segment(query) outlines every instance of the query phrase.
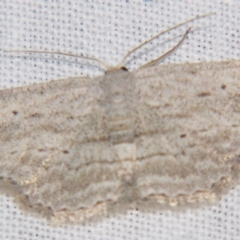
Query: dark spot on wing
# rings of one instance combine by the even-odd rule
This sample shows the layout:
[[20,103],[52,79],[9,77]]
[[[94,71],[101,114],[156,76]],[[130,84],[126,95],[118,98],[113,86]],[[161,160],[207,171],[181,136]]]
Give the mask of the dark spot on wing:
[[43,115],[38,113],[34,113],[30,115],[30,117],[37,118],[43,117],[41,116]]
[[197,72],[197,70],[195,69],[191,69],[189,72],[190,74],[195,75]]
[[16,110],[12,111],[12,112],[14,115],[18,115],[18,111],[14,111]]
[[223,90],[226,89],[227,85],[223,84],[222,86],[221,84],[221,87]]
[[70,152],[68,150],[64,150],[62,151],[64,154],[68,154]]
[[202,92],[196,95],[199,97],[206,97],[211,95],[211,93],[209,92]]
[[186,134],[182,134],[181,133],[180,138],[185,138],[186,136]]

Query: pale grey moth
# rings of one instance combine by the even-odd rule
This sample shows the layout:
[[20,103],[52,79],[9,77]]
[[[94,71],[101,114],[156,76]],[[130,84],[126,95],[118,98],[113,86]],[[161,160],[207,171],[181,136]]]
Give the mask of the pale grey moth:
[[213,203],[240,181],[240,61],[161,65],[155,66],[157,62],[179,46],[186,37],[188,31],[179,43],[163,56],[143,66],[131,74],[123,64],[128,55],[161,34],[150,39],[128,53],[117,67],[108,67],[104,75],[95,78],[77,77],[0,91],[0,176],[1,190],[12,189],[28,208],[40,213],[46,217],[61,222],[79,222],[132,208],[145,209],[154,208],[158,209],[197,205],[204,203]]

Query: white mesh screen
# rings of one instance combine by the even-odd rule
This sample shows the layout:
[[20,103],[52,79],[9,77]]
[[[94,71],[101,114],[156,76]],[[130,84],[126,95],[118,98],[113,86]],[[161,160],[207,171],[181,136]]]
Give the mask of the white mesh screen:
[[[136,69],[140,64],[146,62],[166,51],[172,44],[176,43],[189,26],[193,26],[193,31],[185,42],[177,51],[164,61],[164,63],[182,62],[213,61],[240,59],[240,4],[239,0],[219,1],[163,1],[122,1],[97,1],[93,0],[85,1],[71,0],[51,1],[1,0],[0,4],[1,8],[1,45],[0,50],[20,50],[26,49],[67,52],[72,54],[93,56],[113,65],[118,63],[128,50],[150,37],[159,32],[198,15],[215,12],[213,16],[199,20],[178,29],[172,33],[161,38],[141,50],[142,55],[137,59],[136,53],[127,66],[132,70]],[[1,239],[19,239],[23,240],[38,239],[72,239],[100,239],[104,240],[111,239],[163,239],[170,240],[191,239],[208,240],[217,239],[234,240],[240,239],[240,187],[238,186],[230,192],[215,206],[177,212],[165,211],[158,213],[149,212],[144,214],[137,211],[130,211],[122,215],[102,220],[97,223],[89,223],[82,226],[72,226],[50,227],[44,219],[34,217],[30,214],[23,213],[19,205],[15,204],[10,196],[0,195],[0,233]],[[89,65],[87,61],[68,57],[39,54],[6,53],[1,51],[0,70],[0,89],[73,76],[86,75],[92,76],[102,73],[99,69]],[[172,39],[169,44],[159,44],[163,39]]]

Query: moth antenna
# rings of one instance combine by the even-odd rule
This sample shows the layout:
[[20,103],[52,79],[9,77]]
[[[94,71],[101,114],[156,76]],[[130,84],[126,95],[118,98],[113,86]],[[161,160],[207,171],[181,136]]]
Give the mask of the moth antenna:
[[109,66],[104,62],[96,58],[92,57],[84,56],[80,56],[75,54],[71,54],[62,52],[48,51],[31,50],[5,50],[4,52],[10,53],[14,52],[18,52],[18,53],[22,52],[23,53],[39,53],[56,54],[61,55],[74,57],[79,58],[90,60],[97,62],[107,69],[107,70],[111,68],[110,66]]
[[[201,18],[207,17],[212,15],[216,13],[209,13],[207,14],[206,14],[199,16],[196,17],[188,20],[172,27],[168,29],[161,32],[160,32],[154,36],[150,38],[131,50],[126,54],[118,65],[118,69],[119,68],[123,66],[124,66],[125,61],[130,54],[131,54],[143,46],[152,41],[158,37],[177,28],[182,26],[186,24]],[[183,38],[185,38],[185,35],[187,35],[188,32],[186,32],[186,33]],[[181,44],[182,39],[179,43],[180,46]],[[166,57],[165,55],[164,53],[164,57]],[[171,50],[170,51],[171,53]]]
[[139,69],[155,65],[157,63],[160,61],[161,61],[170,55],[178,49],[182,44],[191,30],[191,28],[189,28],[184,35],[180,41],[171,49],[159,57],[143,65],[138,68]]

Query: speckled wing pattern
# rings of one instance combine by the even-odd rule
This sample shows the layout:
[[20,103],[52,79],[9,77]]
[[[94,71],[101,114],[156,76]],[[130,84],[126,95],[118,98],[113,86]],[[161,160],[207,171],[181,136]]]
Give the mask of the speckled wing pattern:
[[150,209],[152,206],[169,208],[215,202],[240,180],[240,61],[228,62],[169,65],[144,68],[132,73],[122,69],[110,71],[101,77],[93,78],[71,78],[24,87],[0,91],[0,177],[2,186],[10,186],[19,193],[28,207],[58,221],[81,221],[134,207]]
[[140,73],[138,89],[141,100],[139,111],[139,124],[137,133],[140,137],[136,140],[137,156],[138,160],[136,166],[137,185],[141,193],[139,198],[166,205],[172,206],[206,202],[214,202],[232,186],[234,182],[240,180],[240,77],[240,62],[184,64],[163,66],[150,68]]

